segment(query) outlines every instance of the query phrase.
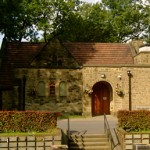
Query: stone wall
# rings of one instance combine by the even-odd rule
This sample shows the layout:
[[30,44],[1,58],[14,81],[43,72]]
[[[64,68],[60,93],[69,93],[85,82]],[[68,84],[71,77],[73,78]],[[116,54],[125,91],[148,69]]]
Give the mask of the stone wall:
[[12,110],[12,106],[13,106],[15,102],[11,100],[15,99],[14,98],[13,94],[14,96],[13,91],[9,91],[11,90],[7,91],[3,91],[2,94],[2,98],[3,102],[2,100],[3,107],[2,105],[3,110]]
[[147,63],[149,66],[150,62],[150,52],[140,52],[134,59],[135,63],[138,64],[146,65]]
[[[91,115],[91,103],[92,99],[89,95],[85,93],[86,89],[90,87],[91,88],[93,87],[95,83],[102,81],[106,81],[107,82],[111,85],[113,94],[112,92],[110,103],[110,108],[112,113],[116,111],[115,110],[121,109],[122,107],[122,102],[124,98],[117,95],[115,89],[117,85],[118,84],[121,88],[123,92],[124,90],[124,80],[122,80],[123,76],[124,76],[123,71],[124,70],[120,67],[84,67],[83,72],[83,89],[84,93],[83,98],[83,114],[87,114]],[[100,75],[105,75],[105,77],[104,78]],[[119,78],[121,75],[121,79]]]
[[123,130],[119,129],[117,131],[116,129],[118,137],[121,145],[121,149],[124,150],[133,150],[136,145],[140,145],[141,146],[140,148],[144,150],[145,148],[145,150],[150,148],[150,140],[149,142],[150,137],[150,133],[141,133],[143,132],[135,133],[128,133]]
[[143,106],[143,108],[146,106],[150,106],[150,68],[148,67],[149,68],[139,67],[130,68],[132,69],[132,74],[133,76],[131,80],[131,85],[132,91],[131,89],[132,99],[132,109],[137,109],[138,106]]
[[0,149],[4,150],[13,149],[11,150],[20,149],[18,150],[24,149],[36,150],[35,149],[41,150],[45,149],[46,150],[51,150],[51,146],[54,145],[61,145],[61,134],[60,136],[58,135],[52,136],[45,135],[41,136],[8,136],[10,137],[2,136],[0,138]]
[[[130,70],[132,75],[131,80],[131,93],[132,109],[137,109],[139,105],[140,106],[143,107],[144,110],[145,106],[150,106],[150,99],[149,101],[150,93],[150,68],[148,67],[140,67],[136,66],[124,67],[115,67],[111,66],[113,67],[84,67],[83,72],[83,93],[84,91],[83,98],[83,113],[87,114],[91,114],[91,102],[92,98],[84,92],[88,87],[92,88],[94,84],[101,81],[104,81],[109,82],[112,88],[112,93],[110,105],[111,112],[114,113],[121,109],[129,109],[129,78],[126,71]],[[116,85],[119,85],[123,93],[123,96],[118,96],[116,92]],[[105,74],[105,78],[100,77],[103,74]]]
[[[82,110],[82,74],[81,70],[61,69],[60,70],[56,69],[17,69],[16,72],[16,78],[23,78],[23,76],[26,76],[26,80],[25,99],[25,109],[28,110],[46,110],[51,111],[68,112],[72,114],[77,113],[77,114],[81,114]],[[52,88],[51,86],[52,83]],[[50,89],[53,88],[52,90]]]
[[[137,109],[150,109],[150,68],[147,66],[141,65],[143,66],[134,66],[123,67],[121,66],[113,66],[105,67],[107,66],[95,67],[84,67],[81,69],[46,69],[16,69],[15,73],[16,75],[15,77],[22,80],[23,76],[26,76],[26,80],[25,99],[26,100],[25,107],[26,110],[43,110],[64,112],[68,112],[72,114],[78,114],[91,115],[92,108],[91,107],[92,97],[85,92],[88,89],[92,88],[96,82],[104,81],[108,82],[111,86],[112,90],[110,104],[110,110],[112,114],[115,114],[118,110],[123,109],[129,109],[129,78],[126,71],[130,70],[132,75],[131,80],[131,90],[132,110]],[[19,97],[15,91],[17,91],[16,87],[14,87],[14,91],[5,91],[2,93],[3,101],[3,110],[18,109],[18,104],[21,105]],[[55,95],[50,95],[50,85],[51,79],[55,84]],[[115,89],[118,84],[123,93],[123,96],[118,96]],[[39,89],[39,83],[43,83],[45,90]],[[39,95],[39,92],[44,92],[44,95]],[[62,88],[60,86],[61,82],[64,84]],[[105,78],[101,77],[105,74]]]

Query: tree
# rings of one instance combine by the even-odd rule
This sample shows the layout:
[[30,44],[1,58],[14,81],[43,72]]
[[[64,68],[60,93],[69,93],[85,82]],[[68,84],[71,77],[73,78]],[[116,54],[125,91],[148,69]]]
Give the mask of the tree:
[[143,39],[147,38],[148,34],[149,24],[150,24],[149,17],[150,19],[149,6],[150,2],[148,0],[143,2],[143,0],[123,0],[125,1],[119,0],[104,0],[100,3],[93,4],[83,3],[78,7],[79,11],[78,11],[74,14],[73,14],[66,20],[61,24],[61,29],[63,29],[63,32],[59,37],[64,40],[68,41],[68,40],[72,41],[97,42],[125,42],[131,39],[138,39],[142,38]]
[[[50,13],[52,14],[46,13],[46,15],[41,18],[43,21],[44,22],[39,22],[38,27],[38,28],[44,32],[44,40],[46,41],[50,38],[54,36],[60,37],[62,36],[63,38],[65,34],[66,36],[66,29],[71,29],[70,22],[71,24],[74,20],[75,22],[74,17],[77,15],[75,15],[78,10],[78,6],[82,3],[78,0],[71,0],[67,1],[61,0],[53,0],[51,4],[51,10],[54,12]],[[73,26],[75,25],[74,23]]]
[[83,4],[78,7],[78,11],[71,13],[70,14],[66,20],[61,24],[61,28],[63,32],[63,34],[59,35],[59,39],[60,38],[64,41],[73,41],[92,42],[100,42],[98,41],[104,42],[108,41],[109,38],[111,33],[110,34],[109,21],[109,16],[110,16],[108,11],[102,7],[101,3],[92,4],[86,3],[81,3]]
[[[92,5],[91,4],[91,8],[89,8],[89,13],[87,14],[86,15],[87,28],[85,28],[87,32],[88,35],[85,35],[89,38],[86,40],[90,41],[94,41],[97,42],[101,41],[102,42],[107,42],[107,41],[111,42],[111,38],[110,40],[111,34],[111,29],[112,27],[110,23],[110,12],[105,9],[107,8],[103,7],[102,3],[97,3]],[[86,9],[86,6],[85,7]]]
[[71,0],[67,1],[61,0],[3,0],[1,1],[0,2],[0,17],[2,20],[0,24],[0,32],[4,34],[6,39],[9,41],[20,41],[24,38],[29,40],[30,38],[31,40],[36,39],[38,32],[38,31],[42,31],[44,33],[43,36],[45,40],[45,41],[54,34],[57,34],[58,30],[59,32],[61,27],[62,22],[66,19],[68,15],[74,11],[79,4],[79,0]]
[[150,3],[149,0],[145,1],[141,0],[123,0],[125,1],[119,0],[114,1],[112,0],[103,0],[103,3],[104,7],[108,9],[109,12],[110,10],[111,18],[112,16],[111,23],[113,28],[112,33],[113,31],[113,37],[117,37],[115,39],[116,42],[125,42],[129,40],[129,39],[133,39],[144,38],[148,27],[150,22],[146,19],[150,18],[150,16],[148,10],[149,7],[148,7]]
[[35,18],[32,10],[29,6],[31,2],[29,1],[31,0],[4,0],[0,1],[0,16],[1,20],[0,25],[0,32],[2,32],[5,36],[5,38],[9,41],[21,41],[23,37],[24,38],[25,38],[34,33],[35,30],[34,26],[36,18]]
[[4,34],[6,39],[9,41],[21,41],[23,38],[32,41],[38,41],[38,36],[40,32],[42,37],[46,43],[51,37],[55,36],[60,39],[64,41],[72,41],[95,42],[125,42],[131,39],[145,38],[148,39],[150,30],[150,10],[149,6],[150,4],[149,0],[114,0],[102,0],[102,2],[93,4],[82,2],[79,0],[16,0],[0,0],[0,16],[1,20],[0,25],[0,32]]

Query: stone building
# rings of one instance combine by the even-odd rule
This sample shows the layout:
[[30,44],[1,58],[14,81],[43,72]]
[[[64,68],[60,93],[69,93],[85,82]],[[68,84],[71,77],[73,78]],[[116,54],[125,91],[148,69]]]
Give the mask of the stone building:
[[66,112],[73,114],[91,115],[93,116],[105,114],[115,114],[118,110],[123,109],[131,110],[138,109],[150,109],[150,45],[145,45],[141,42],[133,42],[128,44],[116,43],[84,43],[80,42],[74,43],[63,43],[56,39],[52,39],[49,43],[27,43],[29,42],[15,43],[3,42],[0,55],[0,110],[41,110],[62,112]]

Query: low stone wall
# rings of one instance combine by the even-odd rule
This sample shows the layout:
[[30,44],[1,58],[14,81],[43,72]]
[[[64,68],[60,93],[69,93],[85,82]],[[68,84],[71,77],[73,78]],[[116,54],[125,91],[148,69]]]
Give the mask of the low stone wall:
[[61,145],[61,140],[62,142],[61,136],[57,135],[58,136],[51,136],[45,135],[47,136],[16,136],[18,137],[14,136],[8,137],[3,136],[3,138],[1,135],[0,140],[0,149],[3,150],[28,150],[26,149],[33,150],[51,150],[52,145]]
[[116,129],[117,134],[120,142],[121,144],[122,150],[133,150],[136,144],[137,145],[144,145],[142,146],[150,145],[150,132],[146,133],[141,133],[143,132],[139,133],[141,132],[135,133],[130,133],[123,131],[125,130],[120,129]]

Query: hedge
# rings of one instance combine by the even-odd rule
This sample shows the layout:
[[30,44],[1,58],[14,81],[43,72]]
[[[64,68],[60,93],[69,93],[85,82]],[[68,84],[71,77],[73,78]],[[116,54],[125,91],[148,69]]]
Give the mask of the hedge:
[[48,112],[42,111],[0,111],[0,131],[1,133],[10,132],[44,132],[48,130],[48,129],[55,128],[57,125],[57,117],[61,114],[59,113]]
[[119,110],[117,114],[118,120],[118,126],[125,130],[126,131],[130,132],[133,131],[150,131],[150,111],[146,110],[136,110],[130,111],[124,110],[120,110],[120,112]]

